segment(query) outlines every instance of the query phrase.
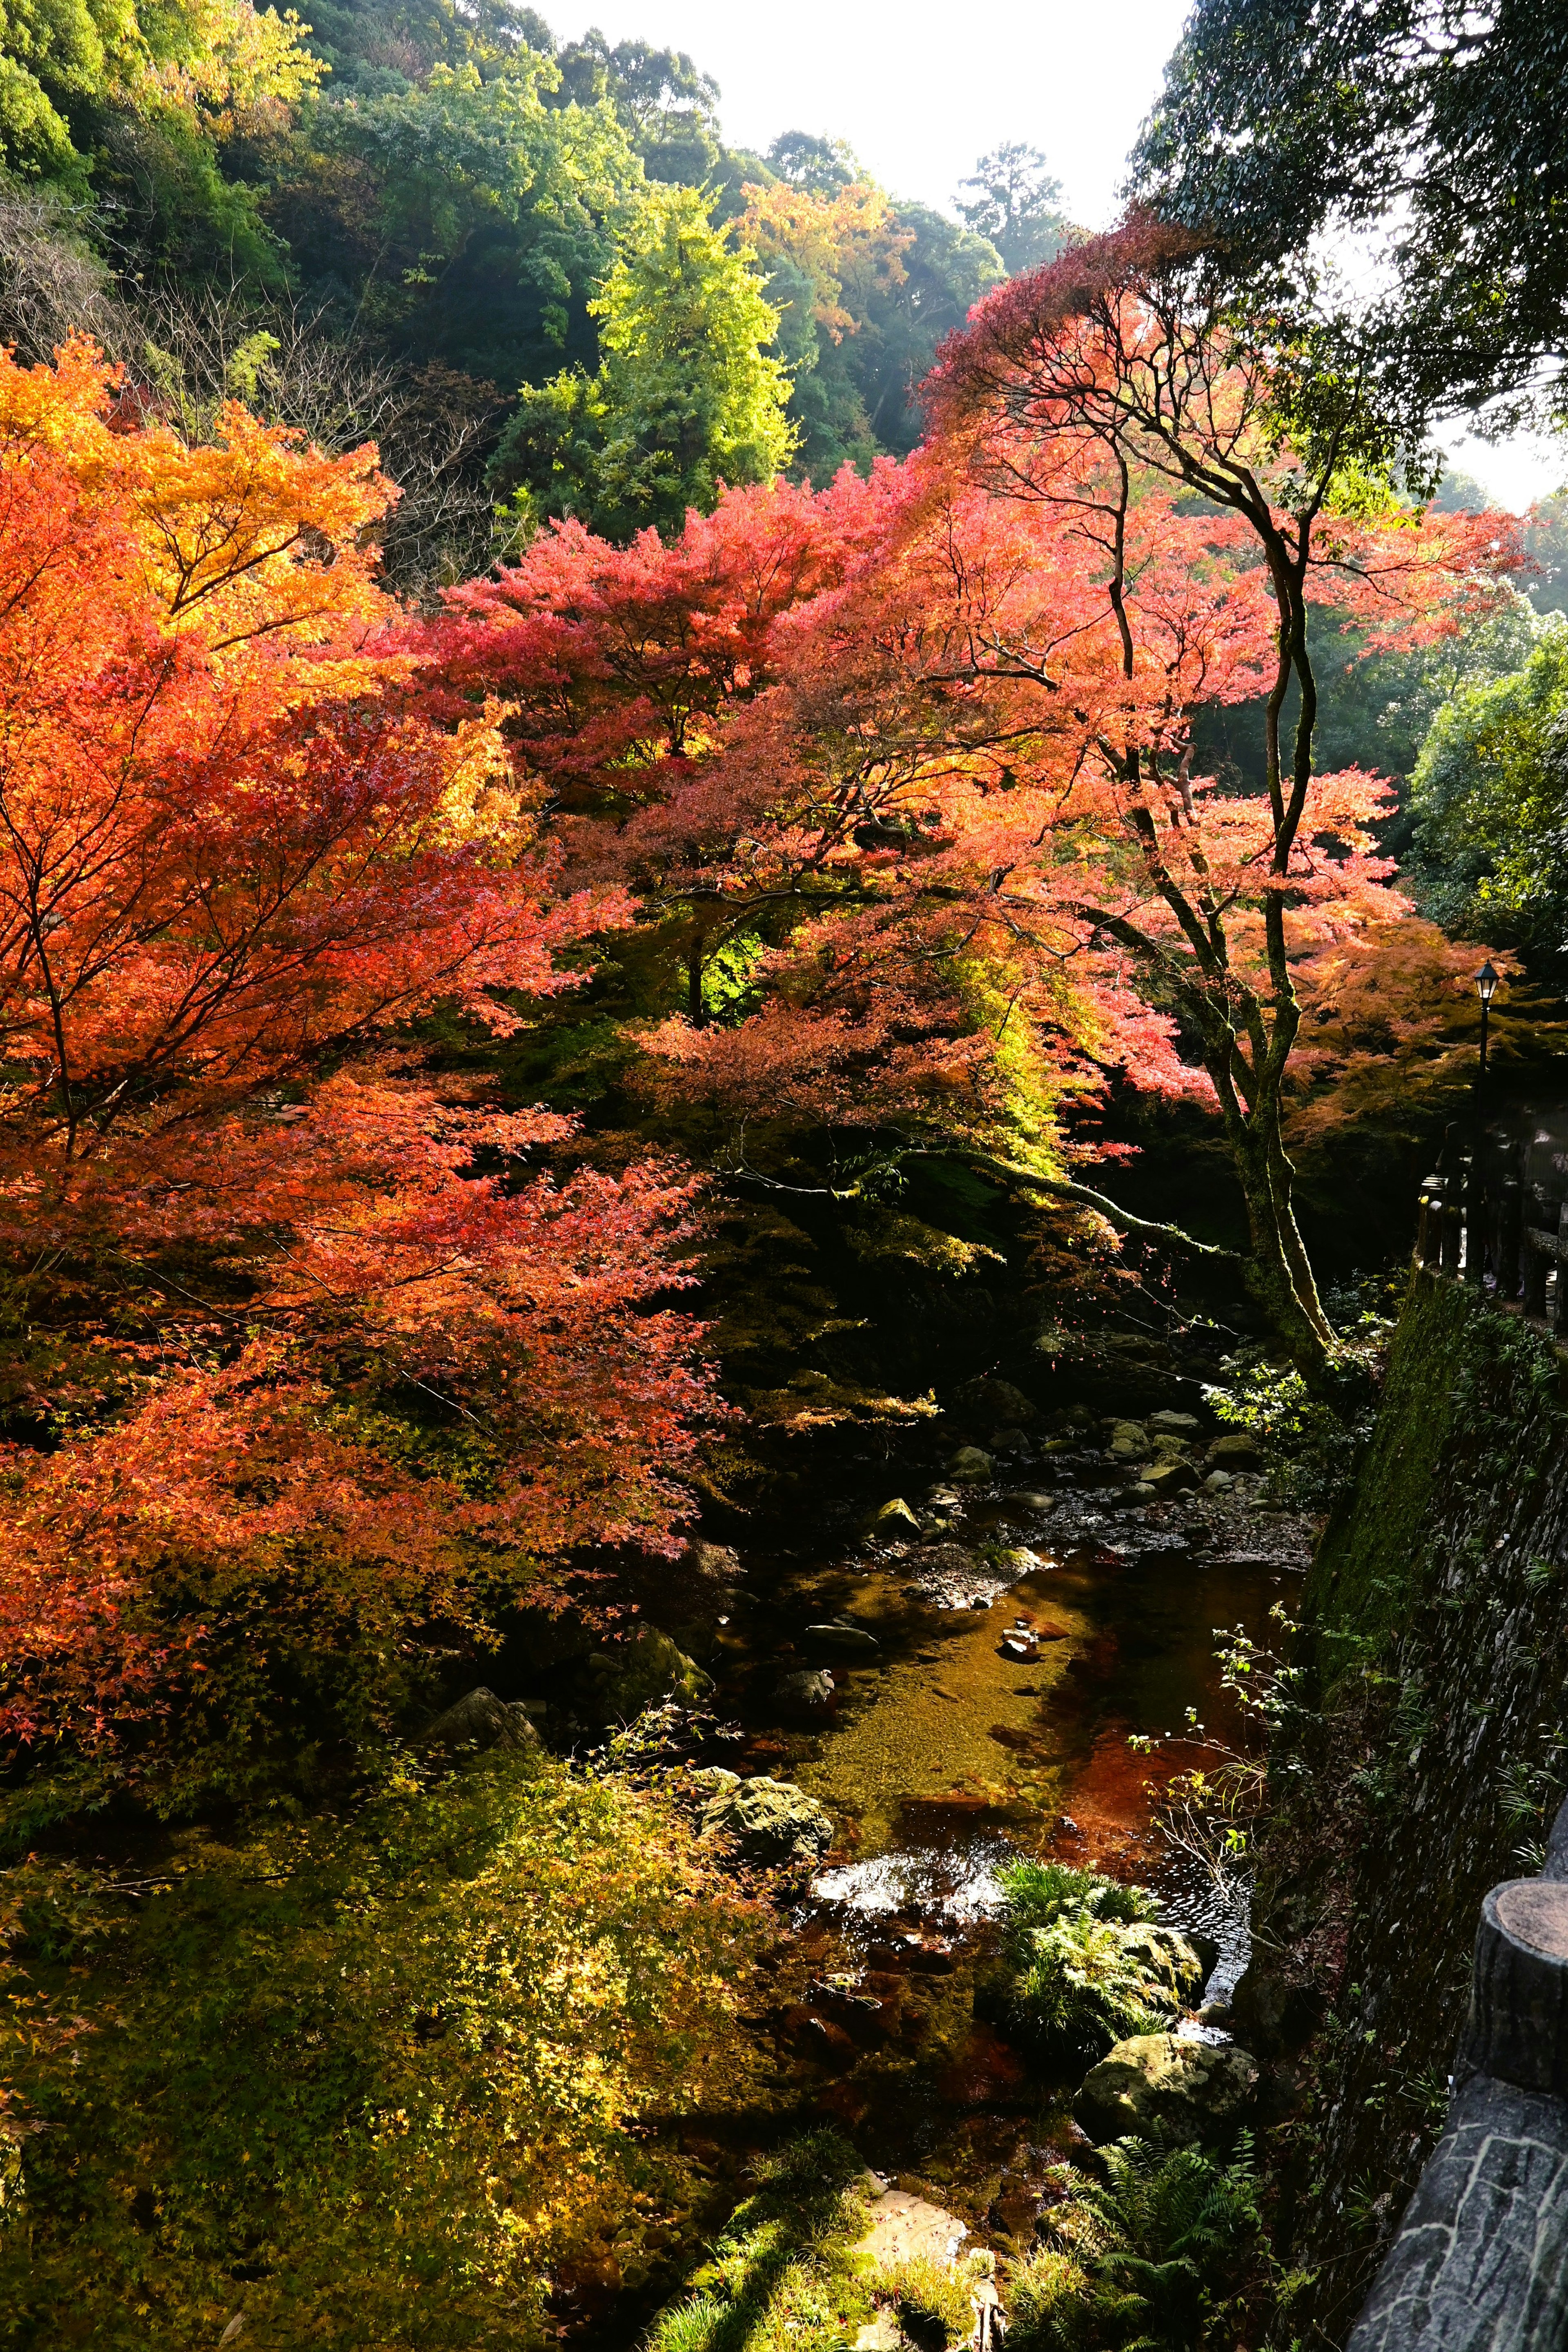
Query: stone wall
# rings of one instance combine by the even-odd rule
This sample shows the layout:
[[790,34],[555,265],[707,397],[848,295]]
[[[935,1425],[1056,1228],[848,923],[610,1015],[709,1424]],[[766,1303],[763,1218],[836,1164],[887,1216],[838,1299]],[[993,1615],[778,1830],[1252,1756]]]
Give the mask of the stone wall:
[[1237,1999],[1249,2038],[1273,2068],[1280,2230],[1291,2259],[1312,2275],[1291,2326],[1310,2340],[1342,2345],[1445,2121],[1455,2052],[1466,2013],[1477,1918],[1489,1888],[1541,1868],[1548,1827],[1568,1781],[1568,1427],[1563,1360],[1539,1333],[1443,1276],[1417,1274],[1401,1321],[1373,1437],[1353,1494],[1323,1536],[1303,1601],[1301,1712],[1274,1766],[1275,1810],[1259,1855],[1258,1958]]

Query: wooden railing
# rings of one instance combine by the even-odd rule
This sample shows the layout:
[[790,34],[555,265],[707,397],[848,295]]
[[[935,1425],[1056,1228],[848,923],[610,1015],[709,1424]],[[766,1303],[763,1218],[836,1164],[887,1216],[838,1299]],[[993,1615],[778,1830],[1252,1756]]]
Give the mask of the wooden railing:
[[1420,1193],[1415,1255],[1417,1263],[1471,1283],[1501,1303],[1514,1305],[1554,1332],[1568,1334],[1568,1150],[1554,1133],[1531,1125],[1521,1132],[1494,1128],[1468,1141],[1451,1128],[1437,1169],[1424,1180]]

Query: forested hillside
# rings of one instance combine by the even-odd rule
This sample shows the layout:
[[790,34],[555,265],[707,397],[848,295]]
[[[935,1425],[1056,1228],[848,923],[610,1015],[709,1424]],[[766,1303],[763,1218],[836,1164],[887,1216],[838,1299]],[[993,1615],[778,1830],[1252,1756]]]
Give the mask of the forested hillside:
[[[1001,138],[941,212],[873,183],[831,125],[737,152],[700,60],[494,5],[321,5],[309,24],[235,0],[64,0],[0,21],[0,2345],[844,2352],[958,2344],[1004,2293],[1018,2352],[1217,2352],[1291,2342],[1293,2111],[1269,2111],[1219,1996],[1187,2036],[1265,1779],[1254,1749],[1205,1780],[1203,1708],[1239,1741],[1290,1685],[1267,1654],[1315,1530],[1365,1448],[1419,1177],[1477,1103],[1478,964],[1498,983],[1485,1108],[1548,1094],[1563,1065],[1568,713],[1558,501],[1506,515],[1436,457],[1428,256],[1373,317],[1258,220],[1246,173],[1195,198],[1231,0],[1202,0],[1110,226],[1074,225],[1041,152]],[[1091,2068],[1131,2038],[1209,2071],[1194,2102],[1086,2132]],[[1523,399],[1520,339],[1536,336],[1541,415],[1555,397],[1543,253],[1500,340],[1469,339],[1443,397]],[[923,2196],[921,2250],[858,2235],[910,2209]]]
[[981,163],[958,221],[878,189],[842,141],[789,131],[762,158],[725,145],[715,88],[687,56],[638,42],[560,44],[537,11],[511,6],[323,6],[310,25],[240,5],[52,14],[9,43],[0,139],[11,178],[0,233],[9,326],[26,356],[45,357],[68,325],[84,323],[161,398],[199,406],[228,389],[332,448],[375,437],[405,495],[387,533],[393,576],[412,588],[463,574],[534,518],[570,510],[613,530],[679,520],[688,499],[710,503],[716,480],[829,479],[841,465],[912,448],[921,427],[914,394],[942,340],[1005,270],[1048,258],[1066,230],[1042,157],[1015,143]]

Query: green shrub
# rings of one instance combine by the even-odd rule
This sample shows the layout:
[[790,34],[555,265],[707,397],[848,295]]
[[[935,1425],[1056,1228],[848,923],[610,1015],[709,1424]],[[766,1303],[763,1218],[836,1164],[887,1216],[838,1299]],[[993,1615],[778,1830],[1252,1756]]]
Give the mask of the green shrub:
[[1144,1888],[1121,1884],[1095,1872],[1061,1864],[1026,1859],[1005,1866],[998,1874],[1005,1899],[1005,1918],[1009,1930],[1018,1933],[1051,1925],[1067,1915],[1129,1924],[1154,1919],[1158,1909],[1156,1899]]
[[1070,2253],[1039,2247],[1013,2266],[1007,2283],[1007,2352],[1079,2352],[1089,2341],[1095,2316],[1095,2290],[1089,2274]]
[[1163,2150],[1130,2137],[1104,2151],[1105,2182],[1079,2181],[1066,2200],[1047,2211],[1041,2227],[1059,2242],[1016,2264],[1008,2284],[1010,2352],[1107,2352],[1112,2347],[1160,2347],[1160,2352],[1201,2352],[1249,2339],[1247,2312],[1277,2302],[1277,2279],[1263,2232],[1250,2142],[1244,2137],[1233,2160],[1225,2165],[1194,2148]]
[[1155,2006],[1156,1991],[1137,1952],[1130,1950],[1117,1924],[1079,1916],[1060,1917],[1049,1927],[1028,1929],[1017,1949],[1005,1996],[1005,2021],[1009,2030],[1048,2059],[1088,2065],[1094,2063],[1125,2036],[1161,2031],[1170,2015]]
[[918,2346],[940,2352],[940,2348],[966,2342],[973,2331],[975,2315],[970,2298],[972,2279],[931,2257],[924,2255],[879,2269],[874,2282],[878,2295],[892,2302],[903,2327]]
[[674,2189],[634,2127],[647,2111],[678,2112],[702,2096],[702,2069],[729,2064],[727,1981],[743,1967],[751,1924],[709,1876],[686,1829],[622,1781],[584,1779],[549,1757],[499,1752],[434,1785],[405,1778],[343,1819],[176,1836],[132,1883],[38,1859],[0,1875],[0,2017],[9,2051],[0,2115],[20,2124],[19,2228],[0,2228],[0,2343],[43,2347],[196,2347],[216,2343],[233,2313],[244,2312],[248,2340],[357,2352],[412,2342],[437,2348],[529,2334],[552,2264],[621,2235],[634,2193]]

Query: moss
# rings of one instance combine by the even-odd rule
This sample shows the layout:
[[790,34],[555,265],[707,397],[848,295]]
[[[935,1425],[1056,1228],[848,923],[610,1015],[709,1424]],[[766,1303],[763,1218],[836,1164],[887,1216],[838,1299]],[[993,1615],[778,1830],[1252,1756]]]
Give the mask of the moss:
[[1500,1312],[1453,1280],[1419,1271],[1414,1274],[1394,1345],[1372,1444],[1352,1496],[1323,1534],[1303,1596],[1303,1618],[1319,1640],[1319,1666],[1329,1686],[1344,1665],[1346,1643],[1373,1647],[1426,1598],[1433,1574],[1433,1551],[1426,1538],[1438,1472],[1452,1452],[1466,1451],[1472,1478],[1495,1468],[1512,1477],[1531,1476],[1540,1441],[1525,1442],[1525,1427],[1536,1405],[1554,1399],[1561,1386],[1561,1361],[1551,1344],[1521,1321]]

